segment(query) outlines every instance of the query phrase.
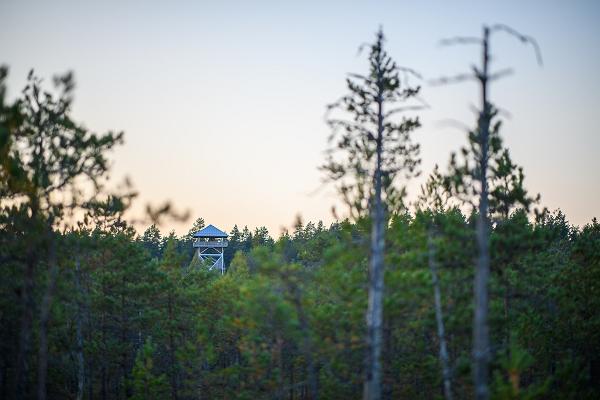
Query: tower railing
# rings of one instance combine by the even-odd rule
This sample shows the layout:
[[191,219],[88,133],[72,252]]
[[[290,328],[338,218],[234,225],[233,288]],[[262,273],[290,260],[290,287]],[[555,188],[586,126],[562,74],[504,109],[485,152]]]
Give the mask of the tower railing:
[[219,241],[215,240],[203,241],[205,240],[196,240],[192,245],[196,248],[213,248],[228,247],[228,241],[226,240]]

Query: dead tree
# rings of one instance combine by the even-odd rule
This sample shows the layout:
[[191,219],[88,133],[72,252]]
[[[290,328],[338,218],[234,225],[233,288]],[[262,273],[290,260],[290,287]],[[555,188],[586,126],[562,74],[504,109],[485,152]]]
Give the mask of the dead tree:
[[473,159],[474,167],[467,162],[464,166],[457,167],[453,160],[455,176],[452,184],[455,191],[461,194],[477,198],[477,208],[476,235],[478,254],[474,282],[473,360],[473,375],[476,400],[485,400],[489,398],[488,382],[489,378],[490,346],[488,317],[489,307],[490,252],[489,248],[490,232],[488,172],[490,152],[490,125],[497,112],[489,99],[489,84],[494,80],[511,73],[511,70],[502,70],[495,73],[490,73],[490,37],[492,33],[503,32],[516,37],[522,42],[533,46],[539,63],[541,64],[541,56],[538,45],[532,37],[524,35],[503,24],[491,26],[484,26],[482,37],[456,37],[442,41],[442,44],[475,44],[481,46],[481,63],[479,67],[474,66],[472,73],[460,75],[452,78],[444,78],[437,81],[439,83],[459,82],[474,79],[479,83],[481,95],[477,129],[469,134],[470,148],[465,154]]

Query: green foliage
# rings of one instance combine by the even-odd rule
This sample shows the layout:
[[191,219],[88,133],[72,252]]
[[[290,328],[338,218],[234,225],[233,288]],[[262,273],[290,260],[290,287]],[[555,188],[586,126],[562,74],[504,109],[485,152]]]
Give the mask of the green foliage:
[[[367,302],[370,219],[365,216],[372,194],[374,159],[373,108],[378,60],[384,60],[384,97],[391,103],[417,98],[418,91],[401,82],[402,71],[383,51],[381,34],[369,54],[370,69],[368,76],[351,75],[347,82],[350,93],[337,103],[330,120],[336,144],[325,170],[336,181],[355,218],[330,225],[298,221],[293,231],[273,240],[266,229],[232,228],[226,255],[227,274],[209,271],[192,258],[191,234],[204,226],[204,219],[197,219],[186,236],[165,235],[153,224],[140,237],[121,217],[134,194],[111,194],[106,190],[107,152],[123,141],[120,133],[94,134],[71,118],[73,82],[69,74],[56,80],[58,93],[44,92],[41,81],[31,74],[21,98],[7,104],[5,82],[7,68],[0,68],[0,260],[0,398],[36,398],[35,388],[42,372],[47,371],[47,397],[54,399],[284,399],[360,399],[365,367],[364,319]],[[600,225],[596,219],[581,228],[571,225],[560,211],[530,218],[529,209],[535,202],[524,189],[524,172],[512,162],[499,137],[500,124],[492,124],[490,143],[490,253],[492,262],[490,286],[490,326],[492,349],[493,399],[597,399],[600,395]],[[473,224],[476,215],[464,215],[459,205],[476,197],[478,171],[472,162],[481,151],[473,131],[462,157],[454,157],[449,178],[436,169],[425,186],[414,214],[399,207],[404,191],[396,178],[416,173],[418,148],[410,142],[409,134],[419,123],[417,118],[392,119],[406,108],[387,109],[384,193],[393,213],[385,226],[385,289],[383,339],[383,398],[441,398],[443,393],[427,249],[428,231],[435,226],[435,241],[454,394],[456,398],[470,398],[473,391],[471,372],[473,260],[476,254]],[[75,227],[69,217],[82,217]]]
[[[17,292],[18,328],[12,331],[16,339],[16,355],[11,366],[15,371],[10,383],[12,396],[28,396],[36,384],[30,381],[33,348],[37,349],[37,396],[43,400],[47,392],[47,375],[49,359],[49,328],[60,265],[58,261],[61,242],[60,228],[65,231],[73,228],[71,222],[76,215],[83,215],[82,225],[86,225],[92,216],[121,214],[134,194],[117,195],[108,193],[105,187],[108,170],[107,153],[122,142],[122,133],[95,134],[71,118],[72,101],[74,85],[72,73],[54,78],[55,92],[45,90],[42,81],[30,71],[28,81],[19,98],[11,105],[5,105],[5,91],[4,80],[7,74],[6,68],[1,68],[0,73],[0,151],[2,155],[0,167],[0,247],[6,249],[6,259],[15,270],[17,279],[6,289]],[[33,342],[34,321],[37,325],[38,344]],[[38,310],[39,318],[33,318]]]
[[200,217],[195,220],[191,229],[190,229],[185,237],[185,239],[187,239],[191,240],[193,237],[193,235],[205,227],[205,220],[201,217]]
[[[481,186],[479,182],[482,172],[480,166],[480,159],[485,150],[487,156],[488,170],[486,176],[488,188],[489,214],[492,220],[497,222],[508,218],[512,212],[518,209],[530,210],[531,205],[539,201],[540,196],[531,197],[524,186],[524,176],[523,169],[514,163],[510,157],[509,150],[504,147],[500,134],[502,123],[498,116],[498,112],[492,105],[488,103],[489,113],[487,117],[489,126],[489,141],[484,151],[480,133],[482,120],[476,129],[468,132],[468,145],[460,150],[458,154],[452,152],[449,167],[448,175],[442,175],[436,167],[426,187],[430,195],[437,194],[436,202],[438,206],[445,202],[442,198],[449,195],[455,197],[462,203],[466,203],[475,206],[477,197],[481,194]],[[440,190],[440,185],[445,190]]]
[[347,88],[349,93],[328,107],[328,123],[332,131],[326,164],[320,167],[326,174],[328,180],[335,182],[339,193],[349,209],[351,217],[357,219],[366,215],[370,209],[369,205],[375,193],[374,179],[377,163],[377,148],[382,149],[380,169],[384,203],[392,210],[400,209],[405,192],[405,186],[398,183],[398,178],[403,176],[407,178],[417,174],[417,168],[420,163],[419,154],[419,145],[411,142],[410,133],[421,125],[418,118],[398,117],[404,112],[420,108],[418,104],[410,104],[418,98],[420,87],[410,87],[402,75],[417,75],[411,70],[398,66],[384,49],[384,38],[381,29],[374,43],[369,46],[369,70],[367,75],[350,74],[346,80]]
[[142,243],[149,253],[153,258],[157,258],[161,255],[162,247],[162,239],[161,234],[155,223],[145,230],[141,238]]
[[494,375],[494,381],[492,387],[492,394],[491,398],[497,400],[515,400],[517,399],[530,400],[546,398],[550,380],[543,381],[526,387],[522,387],[521,377],[534,363],[534,359],[526,350],[519,346],[517,340],[513,336],[510,346],[510,350],[507,355],[501,357],[500,362],[501,370],[497,370]]
[[[327,227],[309,223],[297,227],[293,235],[284,235],[271,246],[258,245],[246,253],[238,250],[224,277],[201,268],[187,268],[185,253],[178,251],[178,238],[168,235],[161,259],[153,259],[132,232],[81,231],[77,239],[64,237],[58,257],[72,267],[71,252],[78,248],[81,262],[81,291],[75,296],[74,270],[70,268],[58,287],[51,330],[49,397],[66,398],[75,391],[76,366],[68,355],[76,351],[74,325],[77,308],[81,307],[83,318],[83,350],[86,372],[85,392],[95,397],[119,398],[137,396],[184,399],[301,397],[307,392],[310,375],[315,376],[320,398],[360,398],[363,375],[364,315],[366,304],[368,247],[364,240],[364,224],[345,222]],[[579,230],[570,226],[561,214],[550,214],[535,223],[516,213],[492,231],[492,253],[495,277],[491,283],[492,304],[490,320],[496,352],[492,393],[495,398],[594,398],[598,393],[595,377],[596,354],[600,354],[597,313],[600,229],[596,221]],[[456,208],[439,213],[396,214],[387,229],[386,284],[383,361],[384,369],[384,395],[390,398],[433,398],[441,396],[441,372],[437,358],[438,345],[426,252],[428,223],[434,220],[438,230],[436,242],[454,394],[458,398],[468,398],[472,390],[470,359],[472,307],[472,261],[475,251],[471,221]],[[9,267],[1,290],[9,295],[1,299],[3,363],[11,365],[11,335],[19,328],[11,321],[18,314],[10,289],[19,283],[20,269]],[[504,299],[509,292],[510,314],[505,314]],[[513,381],[518,374],[519,390],[515,395]]]
[[136,356],[134,366],[132,372],[132,377],[133,394],[131,397],[132,400],[144,400],[163,399],[167,393],[167,389],[166,378],[164,374],[158,376],[153,372],[155,368],[153,360],[153,356],[155,352],[155,347],[152,342],[151,338],[148,338]]

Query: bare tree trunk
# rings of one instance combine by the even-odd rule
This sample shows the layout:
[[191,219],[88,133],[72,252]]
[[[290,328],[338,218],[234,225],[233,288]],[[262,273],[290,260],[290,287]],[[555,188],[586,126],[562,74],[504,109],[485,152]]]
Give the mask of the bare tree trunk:
[[440,361],[442,365],[444,390],[445,400],[452,400],[451,373],[446,341],[442,307],[440,286],[437,271],[436,249],[433,234],[430,229],[428,233],[428,257],[429,267],[431,272],[434,291],[434,296],[437,330],[440,349],[439,348]]
[[366,376],[363,394],[363,400],[381,400],[382,386],[382,367],[381,360],[383,317],[384,267],[384,240],[385,224],[384,207],[382,201],[382,163],[383,141],[383,103],[382,70],[378,67],[378,77],[379,94],[377,99],[378,111],[378,131],[376,149],[376,167],[374,175],[374,197],[372,207],[371,261],[370,262],[368,306],[366,319],[367,325],[367,343]]
[[[27,360],[30,350],[34,308],[34,299],[35,269],[38,261],[37,244],[34,240],[30,239],[28,245],[24,279],[21,295],[22,315],[20,325],[19,337],[16,368],[16,375],[13,398],[18,399],[22,399],[26,397],[27,391],[27,383],[28,367]],[[32,197],[30,206],[31,212],[30,222],[34,224],[31,228],[32,233],[36,231],[33,228],[37,219],[39,204],[36,197]]]
[[13,390],[13,398],[17,399],[21,399],[25,398],[27,385],[28,367],[27,359],[29,355],[31,342],[31,334],[33,319],[33,312],[34,304],[33,295],[35,267],[37,260],[32,249],[27,258],[27,262],[25,268],[25,273],[24,282],[21,294],[22,312],[20,326],[18,347],[16,369],[16,378]]
[[[90,356],[87,361],[88,390],[88,400],[94,399],[94,387],[95,366],[98,365],[94,363],[94,356],[90,354]],[[96,319],[92,320],[92,317],[90,309],[89,303],[86,302],[86,308],[85,308],[87,328],[88,332],[88,338],[91,338],[91,335],[94,331],[93,327],[96,322]],[[102,320],[103,316],[101,316],[100,328],[103,332],[104,329]],[[86,287],[87,293],[90,293],[90,289],[88,285]],[[102,341],[103,339],[103,333],[102,335]]]
[[76,400],[82,400],[84,391],[85,379],[85,363],[83,351],[83,338],[82,331],[83,315],[82,304],[83,292],[80,281],[80,276],[81,272],[79,255],[78,254],[75,263],[76,270],[75,271],[75,285],[78,298],[77,303],[76,326],[76,347],[77,369],[77,389]]
[[[101,365],[101,369],[100,373],[101,377],[101,386],[100,391],[102,400],[107,400],[108,393],[109,387],[108,388],[107,365],[107,357],[103,357],[100,354],[99,360]],[[108,348],[107,341],[107,321],[108,316],[103,311],[100,318],[101,340],[101,347],[105,352]],[[104,286],[102,292],[106,293]]]
[[489,396],[488,384],[489,376],[489,360],[490,354],[488,318],[489,299],[488,286],[490,271],[489,238],[488,203],[488,189],[487,180],[489,133],[490,116],[491,112],[487,94],[488,78],[489,48],[488,49],[489,28],[484,26],[483,41],[483,69],[479,76],[482,92],[482,109],[479,120],[479,137],[481,149],[479,164],[480,193],[476,235],[478,250],[478,257],[474,285],[475,308],[474,317],[473,346],[475,398],[479,400],[487,400]]
[[52,303],[58,272],[58,266],[56,258],[56,241],[54,237],[54,233],[50,231],[49,252],[49,279],[41,305],[40,316],[39,349],[38,354],[38,373],[37,396],[38,400],[45,400],[47,396],[46,387],[48,363],[48,325],[51,311]]

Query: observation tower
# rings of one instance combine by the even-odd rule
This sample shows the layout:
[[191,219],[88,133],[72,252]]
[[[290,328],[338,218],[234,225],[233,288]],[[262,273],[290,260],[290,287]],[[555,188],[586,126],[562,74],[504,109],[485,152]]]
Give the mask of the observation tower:
[[210,271],[214,268],[220,269],[222,275],[225,271],[224,256],[224,249],[228,246],[227,237],[229,235],[212,225],[208,225],[193,235],[195,239],[193,245],[197,250],[198,259],[204,264],[208,265]]

